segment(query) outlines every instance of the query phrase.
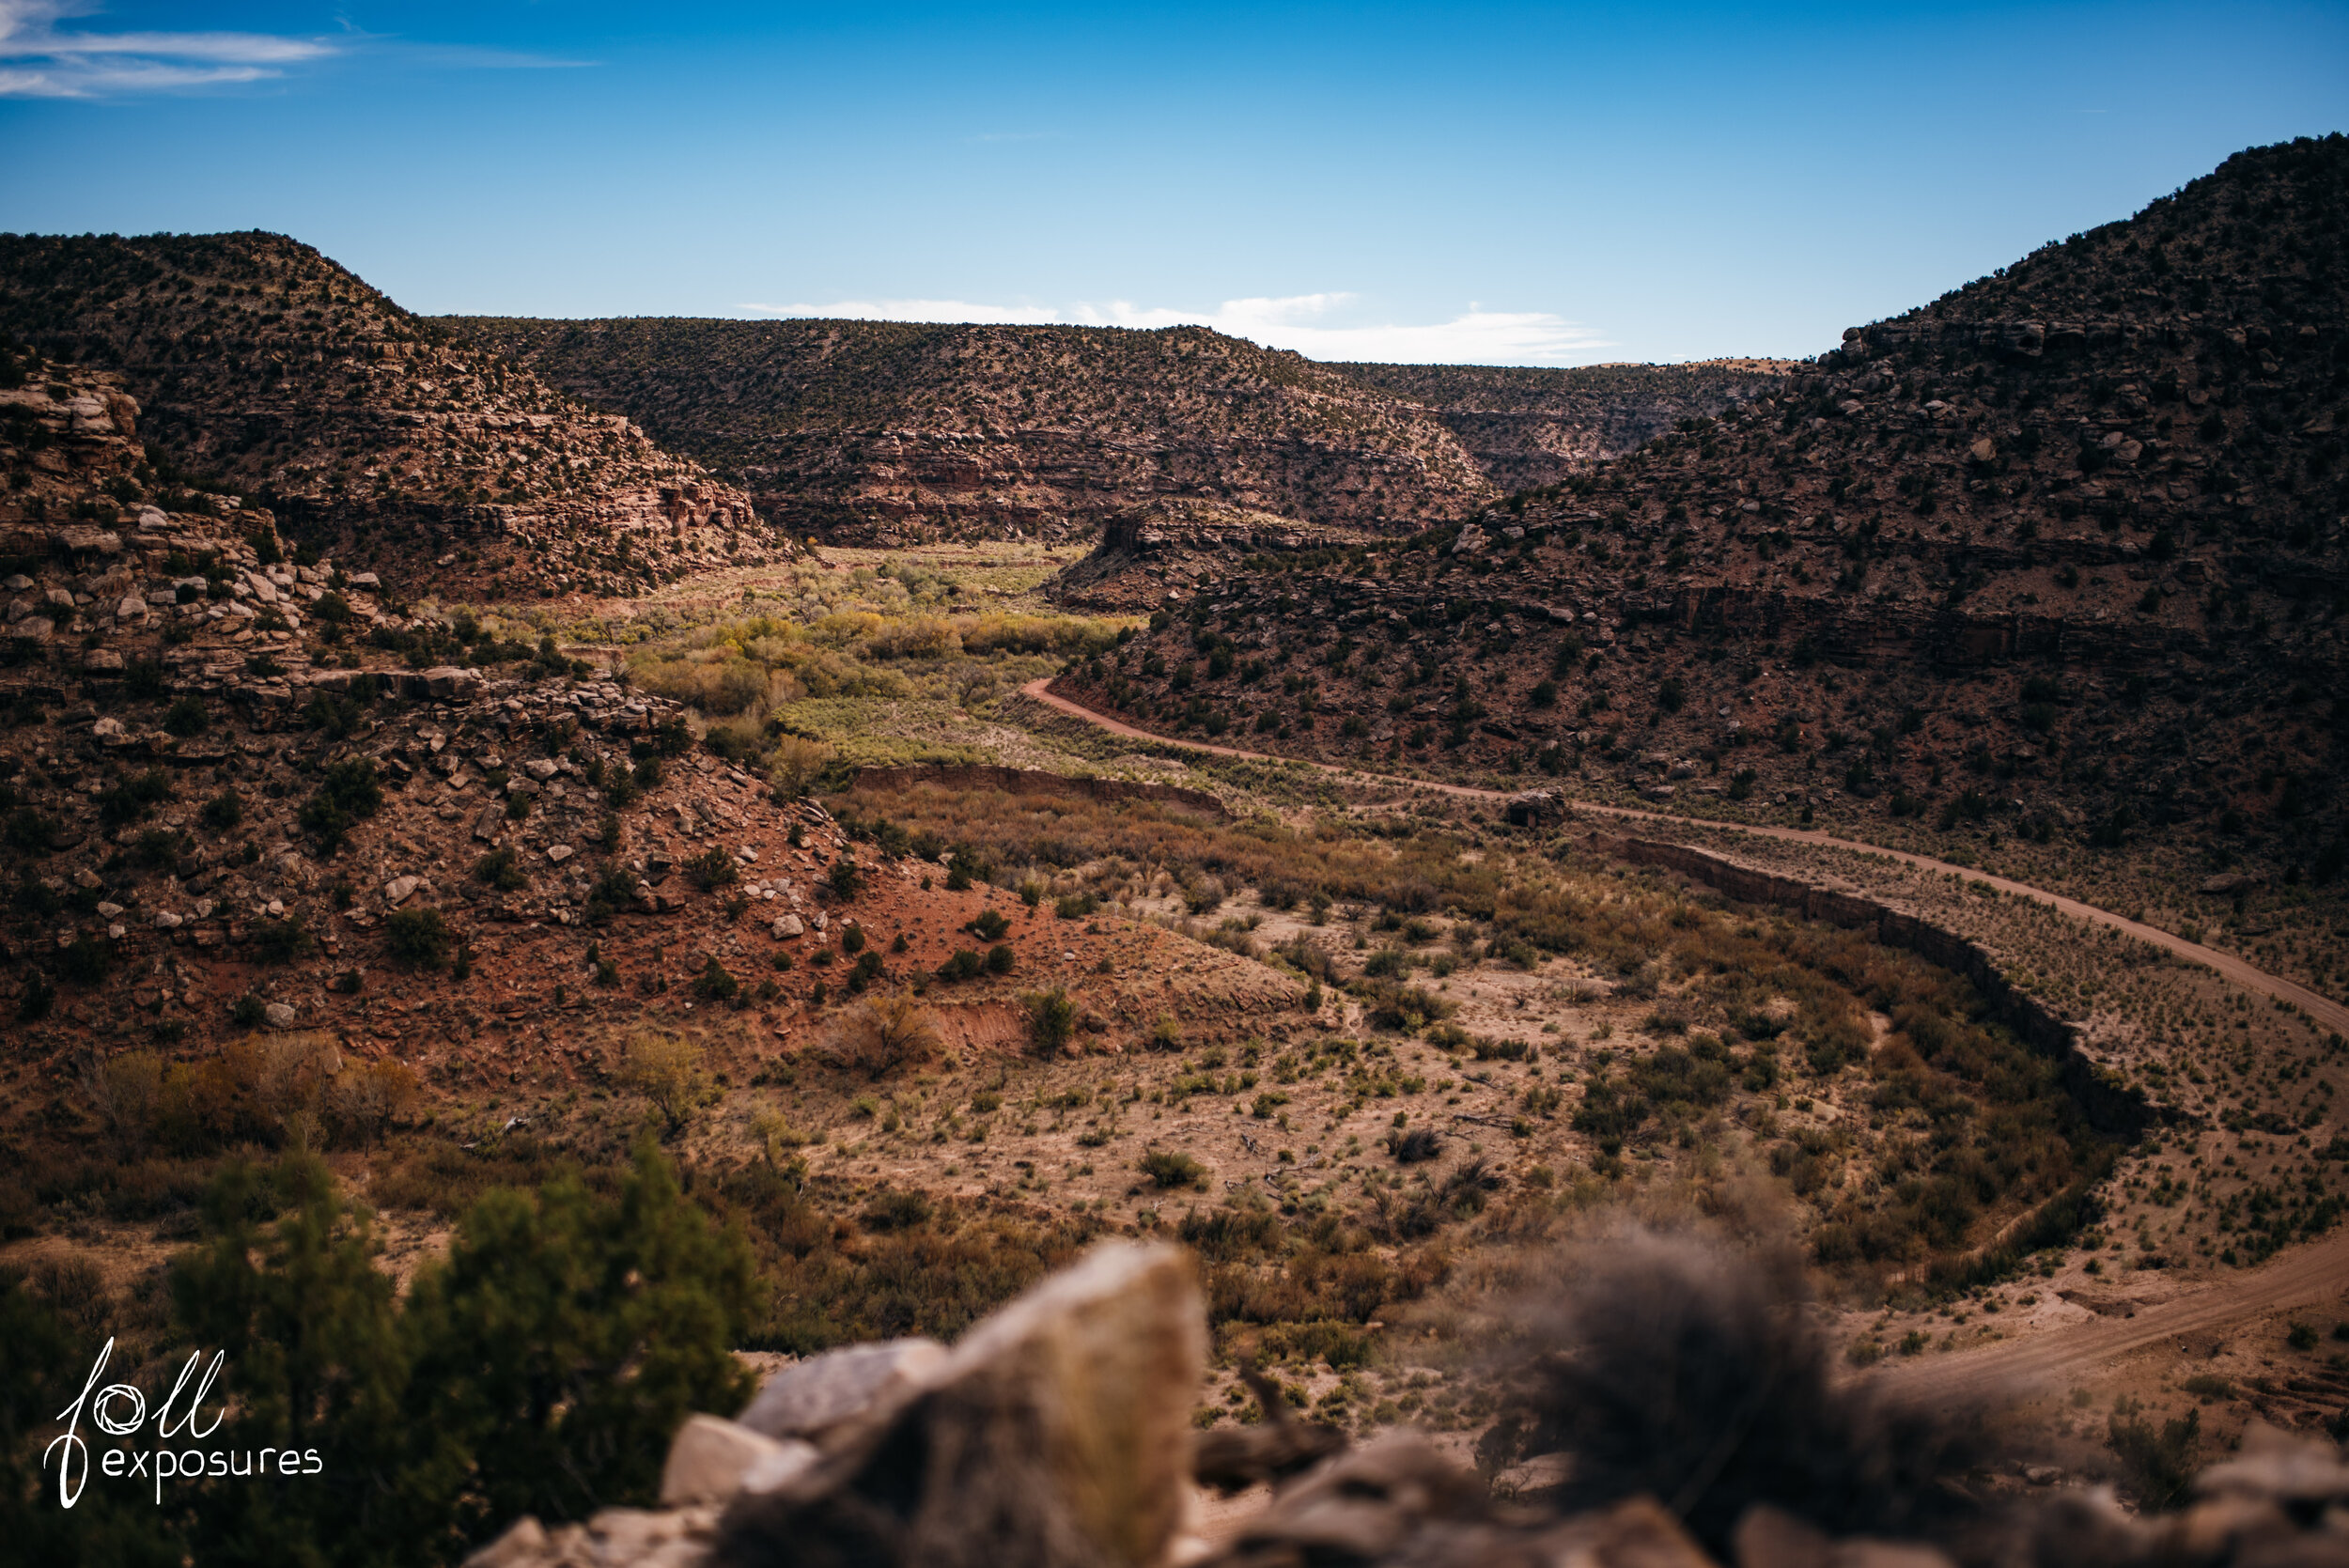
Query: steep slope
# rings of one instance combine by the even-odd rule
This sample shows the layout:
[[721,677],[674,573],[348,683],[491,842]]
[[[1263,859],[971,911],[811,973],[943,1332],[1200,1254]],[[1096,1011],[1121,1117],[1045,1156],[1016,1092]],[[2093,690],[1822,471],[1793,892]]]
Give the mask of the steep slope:
[[2341,442],[2349,405],[2349,302],[2341,247],[2349,214],[2349,141],[2338,136],[2251,150],[2133,218],[2061,242],[1906,317],[1866,327],[1735,416],[1676,434],[1563,486],[1518,494],[1469,526],[1379,549],[1340,581],[1272,570],[1227,582],[1066,691],[1174,727],[1248,728],[1253,744],[1481,770],[1566,769],[1657,799],[1704,789],[1725,808],[1894,817],[2120,845],[2154,824],[2186,824],[2219,862],[2248,852],[2330,870],[2341,859],[2339,693],[2348,689],[2340,616],[2349,599]]
[[451,318],[448,326],[597,406],[624,411],[661,440],[741,484],[778,521],[845,543],[977,536],[1083,536],[1112,513],[1162,495],[1210,500],[1315,522],[1401,532],[1456,517],[1491,496],[1492,489],[1449,431],[1433,418],[1329,367],[1206,330],[929,325],[841,320],[639,319],[571,321]]
[[[1112,969],[1151,978],[1180,963],[1201,972],[1185,1006],[1235,1026],[1293,1002],[1294,985],[1260,966],[1151,925],[1047,929],[1003,888],[933,888],[930,861],[865,853],[856,880],[832,868],[860,855],[824,811],[696,748],[678,704],[602,680],[544,650],[477,648],[468,663],[445,626],[381,610],[371,574],[346,574],[332,559],[284,559],[270,516],[207,491],[173,498],[184,510],[116,499],[153,478],[132,400],[103,372],[51,362],[0,338],[0,1003],[9,1019],[0,1074],[15,1089],[50,1079],[70,1103],[86,1060],[153,1048],[184,1085],[190,1063],[215,1062],[225,1100],[186,1110],[189,1140],[207,1146],[263,1135],[288,1072],[329,1119],[366,1112],[342,1097],[399,1083],[461,1091],[494,1082],[563,1085],[604,1073],[599,1046],[690,1000],[731,1003],[739,1035],[816,1037],[827,994],[926,976],[969,939],[960,930],[990,906],[1014,910],[997,935],[1019,964],[960,981],[934,1002],[945,1040],[959,1046],[1017,1038],[1019,986],[1048,982],[1132,1031],[1150,1024]],[[860,970],[825,970],[848,925],[906,933]],[[22,1172],[12,1141],[0,1182]]]
[[1487,478],[1505,490],[1517,490],[1552,485],[1606,458],[1620,456],[1672,429],[1684,420],[1719,415],[1781,388],[1793,362],[1756,360],[1721,360],[1680,365],[1606,365],[1571,368],[1348,364],[1331,365],[1351,379],[1423,407],[1452,430]]
[[0,323],[52,355],[109,370],[145,409],[157,483],[166,489],[196,474],[272,509],[297,536],[377,566],[405,592],[623,593],[710,565],[770,554],[786,547],[739,491],[658,447],[624,419],[588,411],[531,376],[412,316],[317,251],[278,235],[248,233],[201,236],[0,237]]

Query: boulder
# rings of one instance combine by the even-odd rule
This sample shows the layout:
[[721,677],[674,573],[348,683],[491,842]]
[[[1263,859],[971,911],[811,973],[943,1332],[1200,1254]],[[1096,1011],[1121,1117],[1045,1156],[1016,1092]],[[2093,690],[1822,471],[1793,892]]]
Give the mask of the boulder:
[[770,1374],[738,1420],[744,1429],[770,1438],[815,1439],[845,1421],[910,1390],[947,1358],[944,1347],[933,1340],[916,1337],[852,1346],[816,1357]]
[[662,1474],[660,1501],[666,1509],[727,1501],[742,1491],[770,1491],[793,1480],[817,1461],[818,1451],[806,1441],[778,1439],[712,1416],[698,1414],[690,1417],[672,1443]]
[[122,544],[119,536],[110,531],[93,527],[76,526],[58,530],[54,536],[54,543],[59,548],[71,553],[93,553],[111,555],[121,553]]
[[265,1021],[268,1027],[274,1030],[292,1029],[298,1018],[297,1011],[292,1005],[280,1001],[272,1001],[265,1004],[264,1009]]
[[2205,1468],[2195,1480],[2196,1494],[2208,1498],[2245,1496],[2289,1504],[2323,1504],[2349,1498],[2349,1467],[2332,1444],[2294,1436],[2255,1418],[2245,1428],[2237,1456]]
[[1207,1350],[1204,1302],[1187,1255],[1170,1245],[1109,1242],[973,1327],[913,1390],[848,1423],[825,1443],[825,1461],[773,1493],[741,1496],[727,1512],[714,1556],[721,1562],[832,1561],[943,1568],[1136,1568],[1161,1560],[1190,1503],[1190,1415]]
[[1505,820],[1517,826],[1535,826],[1563,817],[1565,814],[1563,799],[1556,791],[1533,790],[1516,795],[1507,801],[1504,808]]
[[805,929],[804,924],[797,915],[786,914],[775,920],[771,928],[771,935],[778,939],[801,935]]
[[412,876],[402,876],[392,879],[385,884],[383,893],[386,903],[396,907],[407,900],[420,885],[421,878]]
[[618,1508],[598,1511],[583,1524],[562,1525],[551,1531],[528,1515],[464,1560],[464,1568],[692,1568],[705,1561],[718,1510],[707,1506],[671,1511],[650,1511]]
[[[1219,1568],[1286,1568],[1299,1563],[1411,1564],[1415,1568],[1530,1568],[1535,1564],[1572,1564],[1579,1568],[1717,1568],[1713,1560],[1667,1511],[1645,1496],[1563,1518],[1494,1507],[1483,1480],[1448,1458],[1418,1433],[1387,1434],[1332,1459],[1276,1495],[1270,1507],[1244,1526],[1228,1547],[1212,1560]],[[1842,1560],[1832,1555],[1807,1560],[1808,1568],[1826,1568]]]

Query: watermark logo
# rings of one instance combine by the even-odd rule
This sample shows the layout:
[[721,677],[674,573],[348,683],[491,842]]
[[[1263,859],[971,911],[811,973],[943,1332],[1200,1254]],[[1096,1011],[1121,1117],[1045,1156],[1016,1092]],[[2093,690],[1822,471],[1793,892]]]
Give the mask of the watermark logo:
[[[66,1428],[43,1449],[42,1470],[56,1462],[58,1503],[69,1511],[81,1500],[94,1467],[104,1478],[151,1481],[156,1503],[160,1505],[165,1481],[271,1475],[272,1465],[279,1476],[317,1475],[325,1468],[318,1450],[270,1449],[233,1451],[204,1446],[221,1426],[226,1409],[215,1403],[208,1424],[201,1419],[225,1366],[226,1351],[215,1351],[207,1363],[202,1351],[192,1352],[179,1370],[168,1395],[150,1412],[147,1396],[130,1382],[101,1383],[117,1344],[110,1337],[99,1353],[78,1397],[55,1417]],[[100,1436],[127,1441],[109,1445],[95,1454],[81,1429],[85,1417]]]

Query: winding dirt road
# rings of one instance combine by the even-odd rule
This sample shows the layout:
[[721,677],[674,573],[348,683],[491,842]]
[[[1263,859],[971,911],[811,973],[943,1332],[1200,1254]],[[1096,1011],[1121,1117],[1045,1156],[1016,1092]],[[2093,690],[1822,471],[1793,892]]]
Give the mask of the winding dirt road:
[[[2257,1267],[2165,1302],[2139,1308],[2134,1316],[2104,1318],[1943,1356],[1886,1363],[1868,1374],[1889,1388],[1936,1403],[2044,1389],[2085,1375],[2121,1358],[2168,1340],[2212,1335],[2247,1318],[2349,1295],[2349,1230],[2288,1251]],[[2226,955],[2102,908],[2042,889],[1925,857],[1856,843],[1815,831],[1727,823],[1705,825],[1801,844],[1859,849],[1934,872],[1952,874],[2046,904],[2073,918],[2108,926],[2211,968],[2230,982],[2295,1005],[2320,1025],[2349,1033],[2349,1007]],[[1026,696],[1121,736],[1174,744],[1221,756],[1274,762],[1300,760],[1189,741],[1176,742],[1111,719],[1050,691],[1042,679],[1022,687]],[[1506,793],[1304,763],[1327,773],[1373,785],[1433,789],[1452,796],[1501,800]],[[1577,801],[1575,810],[1633,822],[1682,825],[1690,819]]]
[[[2238,957],[2187,940],[2172,933],[2046,890],[1927,857],[1843,839],[1817,831],[1675,817],[1626,808],[1574,800],[1576,811],[1629,821],[1676,826],[1700,825],[1788,842],[1861,851],[1933,872],[1954,875],[2046,904],[2073,918],[2104,925],[2206,966],[2232,983],[2295,1006],[2323,1027],[2349,1035],[2349,1007],[2290,981],[2262,971]],[[1379,774],[1157,735],[1116,721],[1049,690],[1048,679],[1024,685],[1022,693],[1050,707],[1121,736],[1170,744],[1221,756],[1302,766],[1376,786],[1426,788],[1457,797],[1505,801],[1506,792]]]

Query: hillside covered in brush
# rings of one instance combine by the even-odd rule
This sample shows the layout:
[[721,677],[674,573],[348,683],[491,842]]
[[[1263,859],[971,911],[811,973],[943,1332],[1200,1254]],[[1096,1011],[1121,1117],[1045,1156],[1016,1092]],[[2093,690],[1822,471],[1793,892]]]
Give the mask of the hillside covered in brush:
[[887,542],[954,536],[1083,537],[1108,515],[1164,496],[1205,499],[1309,521],[1402,532],[1460,516],[1492,496],[1493,487],[1438,419],[1327,366],[1207,330],[942,325],[841,320],[753,321],[670,318],[575,321],[453,318],[449,326],[598,407],[623,411],[661,440],[744,487],[770,517],[839,542]]
[[741,492],[657,445],[624,418],[587,411],[540,380],[410,313],[314,249],[281,236],[254,232],[200,236],[0,236],[0,325],[50,355],[110,373],[139,405],[161,493],[209,488],[268,506],[295,536],[381,570],[397,588],[483,594],[626,593],[714,565],[768,558],[786,547]]
[[1593,789],[1768,819],[1855,822],[1877,836],[1924,831],[2113,846],[2176,826],[2220,867],[2244,855],[2331,872],[2341,860],[2340,692],[2345,689],[2342,427],[2349,423],[2349,328],[2342,244],[2349,215],[2349,140],[2337,136],[2250,150],[2132,218],[2050,245],[1918,311],[1862,328],[1727,419],[1690,419],[1671,436],[1561,486],[1517,493],[1462,528],[1360,550],[1313,573],[1268,553],[1063,688],[1087,702],[1178,732],[1245,737],[1252,747],[1477,773],[1579,775]]
[[1425,409],[1452,431],[1488,479],[1506,491],[1553,485],[1609,458],[1621,456],[1672,429],[1681,420],[1720,415],[1778,388],[1793,364],[1768,360],[1719,360],[1678,365],[1611,364],[1569,368],[1347,363],[1331,366],[1358,381]]

